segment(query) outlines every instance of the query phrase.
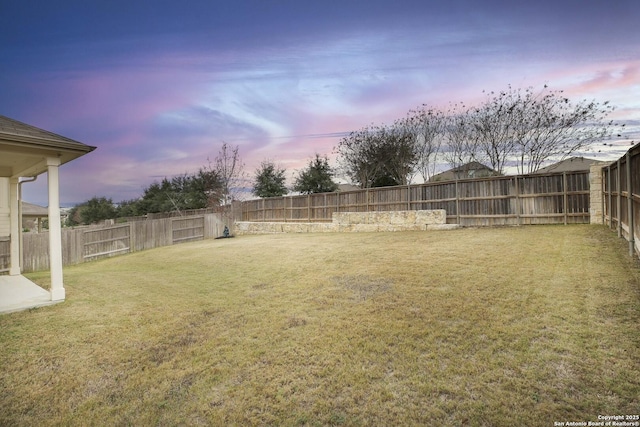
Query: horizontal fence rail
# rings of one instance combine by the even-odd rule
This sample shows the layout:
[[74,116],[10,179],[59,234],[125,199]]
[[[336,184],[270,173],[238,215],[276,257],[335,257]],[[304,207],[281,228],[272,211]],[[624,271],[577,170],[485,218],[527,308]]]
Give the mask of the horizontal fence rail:
[[83,259],[96,258],[107,255],[107,256],[117,254],[123,252],[130,252],[131,233],[129,224],[118,226],[95,230],[83,231]]
[[622,157],[615,162],[603,168],[602,180],[603,190],[603,210],[605,223],[617,231],[619,237],[625,238],[629,243],[629,255],[636,253],[640,256],[640,143],[633,147]]
[[524,224],[589,223],[590,184],[588,171],[495,177],[367,189],[362,190],[261,199],[241,202],[241,216],[243,221],[268,222],[331,222],[333,212],[358,212],[444,209],[447,213],[447,223],[468,226],[518,225]]
[[177,218],[172,220],[172,240],[174,243],[187,241],[200,240],[204,238],[204,216],[196,216],[198,217]]

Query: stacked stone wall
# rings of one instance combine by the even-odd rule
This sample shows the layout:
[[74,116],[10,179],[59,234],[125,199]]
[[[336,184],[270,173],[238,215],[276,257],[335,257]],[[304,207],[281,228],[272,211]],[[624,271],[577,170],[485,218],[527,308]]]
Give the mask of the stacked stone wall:
[[331,223],[303,223],[281,222],[236,222],[235,231],[237,235],[256,234],[293,233],[353,232],[381,232],[404,231],[420,231],[457,228],[455,224],[446,224],[446,210],[420,210],[418,211],[367,212],[342,212],[333,214]]

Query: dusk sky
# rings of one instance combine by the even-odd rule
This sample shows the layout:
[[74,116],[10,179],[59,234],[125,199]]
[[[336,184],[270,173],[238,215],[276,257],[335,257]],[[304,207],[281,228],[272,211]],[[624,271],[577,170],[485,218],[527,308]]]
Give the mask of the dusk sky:
[[[95,196],[112,198],[114,202],[136,198],[154,181],[184,173],[194,173],[214,158],[223,142],[238,146],[249,177],[265,158],[287,169],[289,179],[316,153],[334,158],[332,151],[344,134],[371,124],[389,124],[422,104],[445,108],[450,102],[480,103],[484,98],[482,90],[502,90],[508,86],[561,89],[573,100],[609,101],[617,108],[612,118],[627,124],[628,132],[616,149],[586,156],[610,160],[624,153],[640,127],[640,4],[639,0],[539,1],[393,1],[185,0],[181,1],[59,0],[48,2],[0,0],[0,114],[97,147],[95,151],[61,168],[61,204],[83,202]],[[24,186],[24,200],[47,206],[46,178]]]

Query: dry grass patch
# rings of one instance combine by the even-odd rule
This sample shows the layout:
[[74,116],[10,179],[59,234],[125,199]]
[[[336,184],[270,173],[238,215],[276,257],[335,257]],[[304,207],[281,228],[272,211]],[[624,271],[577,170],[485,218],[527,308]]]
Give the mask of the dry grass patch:
[[346,275],[332,278],[333,283],[345,289],[352,291],[354,299],[361,302],[373,297],[391,290],[392,284],[389,280],[382,278],[378,278],[365,275],[356,275],[350,276]]
[[[55,306],[0,316],[0,425],[509,425],[550,426],[555,421],[594,421],[599,414],[633,414],[640,408],[640,272],[626,254],[626,246],[605,228],[588,226],[546,227],[548,226],[436,232],[251,236],[178,245],[73,267],[65,270],[67,302]],[[46,282],[46,275],[34,274],[33,280]]]

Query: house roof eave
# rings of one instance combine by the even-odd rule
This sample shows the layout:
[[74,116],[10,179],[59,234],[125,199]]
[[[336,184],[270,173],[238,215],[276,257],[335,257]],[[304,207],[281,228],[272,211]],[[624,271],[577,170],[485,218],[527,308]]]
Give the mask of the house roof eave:
[[96,147],[73,141],[54,140],[32,136],[28,136],[8,133],[0,131],[0,141],[7,145],[13,145],[17,147],[24,146],[31,148],[39,147],[46,150],[61,150],[86,154],[96,149]]
[[61,165],[80,157],[96,149],[97,148],[71,139],[18,121],[4,116],[0,115],[0,176],[6,177],[27,176],[36,176],[47,171],[47,158],[58,158]]

